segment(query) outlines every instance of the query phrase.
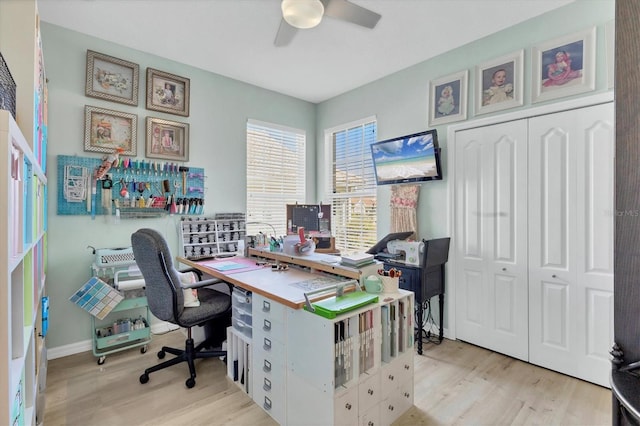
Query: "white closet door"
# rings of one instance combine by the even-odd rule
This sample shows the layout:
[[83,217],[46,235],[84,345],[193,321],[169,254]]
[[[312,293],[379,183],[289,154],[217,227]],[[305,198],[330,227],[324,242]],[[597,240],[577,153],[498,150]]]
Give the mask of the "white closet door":
[[608,387],[610,366],[608,351],[613,343],[613,248],[614,224],[614,141],[613,103],[609,103],[530,119],[529,152],[529,245],[530,249],[529,266],[530,362]]
[[511,122],[457,132],[455,138],[456,160],[455,168],[456,218],[456,334],[457,338],[524,360],[528,359],[527,251],[527,181],[527,124],[525,119]]

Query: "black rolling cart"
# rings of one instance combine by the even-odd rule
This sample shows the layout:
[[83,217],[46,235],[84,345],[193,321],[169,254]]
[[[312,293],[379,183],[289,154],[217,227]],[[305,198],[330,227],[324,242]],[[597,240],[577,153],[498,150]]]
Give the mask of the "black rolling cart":
[[443,321],[445,286],[445,265],[448,260],[450,237],[422,241],[424,245],[420,265],[412,265],[391,259],[382,259],[385,271],[393,268],[402,271],[399,281],[400,288],[414,292],[415,296],[416,322],[415,332],[418,354],[422,355],[423,333],[424,303],[437,295],[439,299],[439,341],[443,340]]

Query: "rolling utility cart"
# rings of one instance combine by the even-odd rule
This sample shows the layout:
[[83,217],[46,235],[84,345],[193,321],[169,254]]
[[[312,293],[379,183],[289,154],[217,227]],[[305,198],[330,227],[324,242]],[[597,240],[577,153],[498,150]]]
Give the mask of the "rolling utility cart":
[[110,301],[115,305],[106,316],[92,315],[93,347],[93,353],[97,358],[98,365],[104,364],[107,355],[136,347],[139,347],[142,354],[146,353],[151,338],[150,325],[150,313],[147,300],[144,291],[144,281],[135,261],[131,247],[119,249],[97,249],[95,261],[92,266],[93,275],[106,282],[121,296],[118,301]]

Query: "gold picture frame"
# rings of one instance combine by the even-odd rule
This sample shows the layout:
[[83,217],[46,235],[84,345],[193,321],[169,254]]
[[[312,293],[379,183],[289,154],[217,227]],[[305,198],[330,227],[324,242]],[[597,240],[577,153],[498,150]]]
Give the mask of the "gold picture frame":
[[118,148],[122,149],[122,155],[137,156],[137,115],[101,108],[85,105],[85,119],[84,150],[92,152],[109,153],[113,152]]
[[189,161],[189,124],[151,117],[146,117],[146,146],[145,155],[149,158],[155,158],[179,161]]
[[93,51],[87,49],[85,95],[91,97],[102,99],[125,104],[137,106],[138,104],[139,65],[131,62]]
[[189,116],[190,92],[190,79],[147,67],[146,91],[147,89],[146,104],[146,109],[184,116]]

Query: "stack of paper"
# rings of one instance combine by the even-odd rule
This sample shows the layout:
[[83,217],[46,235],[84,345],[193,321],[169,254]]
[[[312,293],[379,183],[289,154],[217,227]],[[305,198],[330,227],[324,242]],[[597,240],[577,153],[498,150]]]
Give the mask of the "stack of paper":
[[341,263],[346,266],[355,267],[357,268],[374,262],[374,255],[365,253],[356,253],[351,255],[343,255],[342,258]]

